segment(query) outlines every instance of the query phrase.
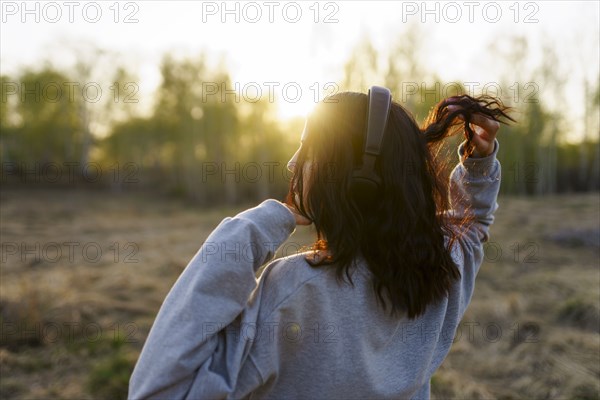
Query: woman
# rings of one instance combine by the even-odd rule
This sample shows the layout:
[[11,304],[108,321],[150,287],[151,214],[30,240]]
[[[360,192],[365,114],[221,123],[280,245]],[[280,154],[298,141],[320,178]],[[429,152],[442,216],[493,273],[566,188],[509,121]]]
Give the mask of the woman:
[[[131,379],[129,398],[244,398],[305,399],[429,398],[430,378],[448,354],[456,329],[473,294],[475,278],[483,258],[482,243],[488,239],[500,183],[496,135],[502,118],[509,118],[500,102],[490,98],[452,97],[438,103],[421,129],[403,107],[394,102],[389,113],[382,148],[375,165],[382,187],[370,193],[354,193],[348,189],[353,172],[360,166],[364,149],[367,102],[366,94],[346,92],[327,97],[308,118],[300,147],[287,166],[294,172],[286,204],[271,199],[220,223],[190,262],[166,298],[150,332]],[[314,223],[319,239],[310,251],[276,260],[267,265],[257,281],[255,275],[297,226]],[[444,139],[462,130],[467,138],[459,147],[460,162],[452,172],[448,189],[442,163],[435,156]]]

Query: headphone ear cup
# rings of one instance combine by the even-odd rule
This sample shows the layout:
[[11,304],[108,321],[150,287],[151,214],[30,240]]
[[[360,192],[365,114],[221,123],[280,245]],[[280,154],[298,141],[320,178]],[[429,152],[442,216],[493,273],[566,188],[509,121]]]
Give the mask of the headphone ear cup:
[[373,206],[377,201],[380,195],[380,185],[376,182],[370,179],[362,177],[354,177],[349,186],[349,196],[356,204],[361,209],[366,209]]

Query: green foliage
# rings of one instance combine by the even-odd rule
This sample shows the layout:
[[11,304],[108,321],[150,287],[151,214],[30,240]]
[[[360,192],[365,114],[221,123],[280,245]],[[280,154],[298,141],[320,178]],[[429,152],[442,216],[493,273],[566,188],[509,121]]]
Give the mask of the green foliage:
[[[226,72],[208,70],[204,58],[176,60],[167,55],[161,64],[162,82],[157,92],[156,106],[152,115],[147,118],[132,118],[116,125],[109,136],[101,144],[104,163],[134,163],[139,169],[145,183],[155,187],[163,187],[167,193],[194,198],[202,204],[213,204],[224,201],[232,205],[243,199],[262,199],[270,196],[274,185],[281,191],[286,185],[279,170],[273,179],[255,179],[257,173],[262,175],[268,173],[265,163],[277,163],[281,169],[293,147],[281,147],[283,132],[270,118],[273,105],[264,100],[252,104],[247,113],[243,113],[240,97],[231,93],[233,85]],[[259,166],[249,171],[249,162]]]
[[[210,69],[206,54],[194,58],[178,59],[166,54],[160,66],[162,80],[155,94],[155,105],[148,116],[138,116],[134,105],[124,102],[125,91],[105,94],[110,101],[95,108],[79,96],[70,96],[64,82],[78,82],[77,77],[89,78],[95,70],[91,64],[80,64],[72,74],[46,65],[36,70],[26,70],[17,77],[1,76],[3,100],[0,104],[0,155],[4,163],[16,164],[17,172],[50,163],[56,164],[98,162],[104,173],[102,183],[116,189],[143,188],[190,198],[202,205],[229,204],[258,201],[267,197],[283,197],[286,192],[289,178],[284,166],[295,149],[303,121],[290,121],[287,126],[274,118],[274,106],[263,96],[258,102],[246,103],[224,68]],[[499,84],[504,101],[513,107],[517,123],[502,128],[499,138],[502,149],[498,155],[503,168],[502,194],[538,195],[566,191],[600,190],[600,154],[594,109],[600,104],[600,83],[586,92],[586,119],[587,139],[576,145],[567,143],[563,115],[553,110],[538,96],[523,98],[516,96],[513,85]],[[432,108],[445,97],[468,92],[461,82],[444,82],[434,74],[429,73],[419,54],[421,35],[416,26],[390,46],[384,58],[367,38],[359,43],[345,64],[340,90],[366,90],[370,84],[381,82],[390,88],[396,100],[408,109],[421,125]],[[518,71],[528,53],[526,37],[516,37],[503,59]],[[455,146],[464,138],[459,134],[447,142],[439,154],[450,169],[456,162]],[[545,79],[552,90],[559,93],[563,80],[554,68],[540,67],[537,74]],[[103,72],[103,81],[123,83],[133,81],[131,72],[117,65],[111,73]],[[550,47],[545,53],[546,61],[558,62]],[[54,93],[56,82],[62,89],[62,97]],[[96,135],[99,126],[104,128],[106,135]],[[27,92],[41,87],[38,95]]]
[[129,380],[135,364],[131,357],[127,357],[123,350],[117,350],[96,363],[90,373],[88,379],[88,387],[94,398],[113,399],[123,399],[127,398]]
[[[3,160],[8,161],[17,161],[32,164],[36,162],[55,162],[59,163],[75,160],[79,160],[82,154],[82,145],[81,120],[78,111],[79,104],[76,95],[70,98],[62,83],[75,81],[63,73],[50,68],[45,68],[38,71],[25,71],[16,81],[6,77],[2,77],[2,98],[7,100],[2,102],[2,138]],[[17,93],[12,94],[15,88]]]
[[104,340],[89,342],[90,356],[98,360],[93,367],[89,374],[87,383],[89,391],[96,397],[109,399],[126,398],[128,391],[129,380],[135,365],[135,356],[127,352],[125,338],[121,336],[117,336],[109,340]]

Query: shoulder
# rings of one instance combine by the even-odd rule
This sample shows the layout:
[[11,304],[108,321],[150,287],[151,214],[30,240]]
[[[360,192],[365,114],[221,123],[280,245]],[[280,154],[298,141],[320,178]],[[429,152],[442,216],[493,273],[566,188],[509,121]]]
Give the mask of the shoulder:
[[259,278],[257,290],[260,290],[261,304],[261,314],[267,316],[287,301],[293,298],[305,296],[306,291],[309,287],[330,285],[331,276],[331,270],[328,266],[314,267],[307,262],[305,257],[308,253],[304,252],[281,258],[273,261],[266,266]]

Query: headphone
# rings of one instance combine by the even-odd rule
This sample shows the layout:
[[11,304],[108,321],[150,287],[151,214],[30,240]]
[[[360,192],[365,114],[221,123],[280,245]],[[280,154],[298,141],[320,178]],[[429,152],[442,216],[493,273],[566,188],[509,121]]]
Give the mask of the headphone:
[[360,201],[361,203],[366,202],[370,203],[381,188],[382,179],[375,171],[375,163],[377,158],[380,154],[391,105],[391,93],[389,89],[378,86],[373,86],[368,90],[367,101],[367,120],[366,129],[364,137],[364,151],[362,155],[361,166],[354,169],[349,186],[349,190],[353,197]]

